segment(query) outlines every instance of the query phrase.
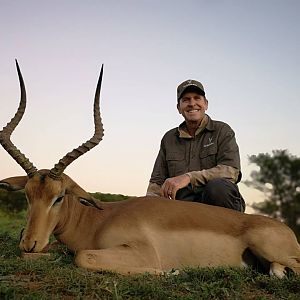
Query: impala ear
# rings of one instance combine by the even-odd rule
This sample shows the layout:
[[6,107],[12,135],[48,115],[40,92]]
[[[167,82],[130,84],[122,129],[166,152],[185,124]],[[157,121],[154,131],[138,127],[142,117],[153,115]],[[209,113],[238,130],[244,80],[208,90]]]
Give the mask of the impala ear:
[[100,205],[101,204],[96,202],[96,200],[95,202],[93,198],[89,199],[88,200],[83,198],[79,198],[79,202],[84,205],[87,206],[91,206],[96,208],[100,210],[104,210],[103,209]]
[[87,199],[88,200],[92,199],[91,195],[82,188],[73,180],[68,176],[66,174],[62,174],[62,179],[66,188],[65,193],[73,195],[79,198]]
[[23,189],[24,189],[25,186],[27,182],[28,178],[27,176],[14,176],[16,177],[11,177],[4,179],[0,181],[0,188],[9,191],[17,191]]
[[85,199],[88,200],[92,199],[92,196],[82,188],[78,185],[76,184],[71,187],[66,189],[66,194],[71,194],[77,196],[79,198]]
[[103,210],[102,209],[92,196],[82,188],[74,181],[68,176],[66,174],[62,174],[62,178],[64,182],[64,186],[66,187],[65,193],[68,194],[76,196],[81,204],[88,206],[92,206],[101,210]]

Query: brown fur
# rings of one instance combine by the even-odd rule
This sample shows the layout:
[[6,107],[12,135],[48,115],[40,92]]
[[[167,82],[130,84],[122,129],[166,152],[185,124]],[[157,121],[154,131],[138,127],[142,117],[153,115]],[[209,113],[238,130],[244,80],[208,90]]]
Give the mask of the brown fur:
[[[245,214],[224,208],[189,202],[185,202],[155,197],[146,197],[134,198],[117,203],[98,203],[98,208],[82,205],[78,200],[82,198],[92,200],[90,195],[65,174],[58,180],[54,180],[48,177],[48,170],[41,170],[33,178],[29,179],[18,177],[2,180],[0,184],[11,190],[15,190],[23,182],[29,204],[29,211],[27,225],[20,243],[20,247],[23,251],[32,252],[40,252],[47,246],[51,232],[75,254],[75,263],[81,267],[97,270],[110,270],[125,274],[140,273],[147,272],[160,274],[171,269],[180,269],[184,267],[225,266],[242,266],[247,251],[270,262],[270,273],[283,278],[285,266],[300,274],[300,248],[294,234],[286,225],[273,219],[261,216]],[[53,204],[59,196],[64,196],[64,200],[59,203]]]

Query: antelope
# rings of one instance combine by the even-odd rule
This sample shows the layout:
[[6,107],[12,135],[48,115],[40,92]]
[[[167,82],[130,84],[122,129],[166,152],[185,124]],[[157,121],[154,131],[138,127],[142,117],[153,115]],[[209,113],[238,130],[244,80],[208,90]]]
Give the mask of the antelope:
[[74,254],[76,266],[93,270],[105,270],[127,275],[140,273],[163,274],[168,271],[188,267],[241,267],[252,264],[256,258],[267,262],[269,274],[282,278],[287,268],[298,274],[300,273],[300,247],[292,230],[284,224],[276,220],[263,216],[246,214],[225,208],[158,197],[137,197],[116,203],[105,203],[96,200],[67,175],[63,173],[67,166],[80,156],[99,144],[103,136],[103,127],[100,114],[99,102],[103,71],[103,64],[98,81],[94,101],[94,118],[95,130],[92,138],[77,148],[68,153],[50,170],[38,170],[10,140],[10,136],[22,118],[26,105],[26,94],[24,81],[17,61],[16,63],[21,92],[20,104],[16,114],[0,133],[0,144],[24,170],[27,175],[7,178],[0,181],[0,187],[10,191],[25,189],[28,205],[28,214],[26,227],[21,237],[19,248],[26,253],[39,253],[45,251],[49,242],[49,237],[53,233],[57,240],[66,245]]

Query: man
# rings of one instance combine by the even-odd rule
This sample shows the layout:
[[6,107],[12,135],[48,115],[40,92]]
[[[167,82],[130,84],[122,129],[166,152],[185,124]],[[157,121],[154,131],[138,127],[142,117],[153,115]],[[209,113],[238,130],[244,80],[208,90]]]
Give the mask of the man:
[[157,196],[161,196],[172,199],[192,201],[215,205],[237,210],[243,212],[245,211],[245,202],[238,189],[237,184],[241,178],[239,149],[235,139],[234,131],[224,122],[212,120],[206,113],[208,106],[208,100],[206,99],[203,85],[199,82],[195,80],[187,80],[180,84],[177,89],[177,108],[179,112],[183,117],[185,121],[176,128],[172,129],[165,134],[161,142],[161,147],[154,166],[147,191],[147,195]]

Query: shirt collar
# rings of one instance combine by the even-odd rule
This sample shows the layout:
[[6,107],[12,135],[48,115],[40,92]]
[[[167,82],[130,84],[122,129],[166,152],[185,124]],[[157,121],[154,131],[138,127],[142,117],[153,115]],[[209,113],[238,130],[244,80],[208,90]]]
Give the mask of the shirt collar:
[[[195,136],[199,135],[202,131],[206,128],[210,130],[213,130],[213,126],[212,126],[210,117],[207,115],[205,115],[200,125],[196,131]],[[179,125],[178,129],[178,133],[180,138],[193,138],[187,131],[186,127],[186,123],[185,121]]]

